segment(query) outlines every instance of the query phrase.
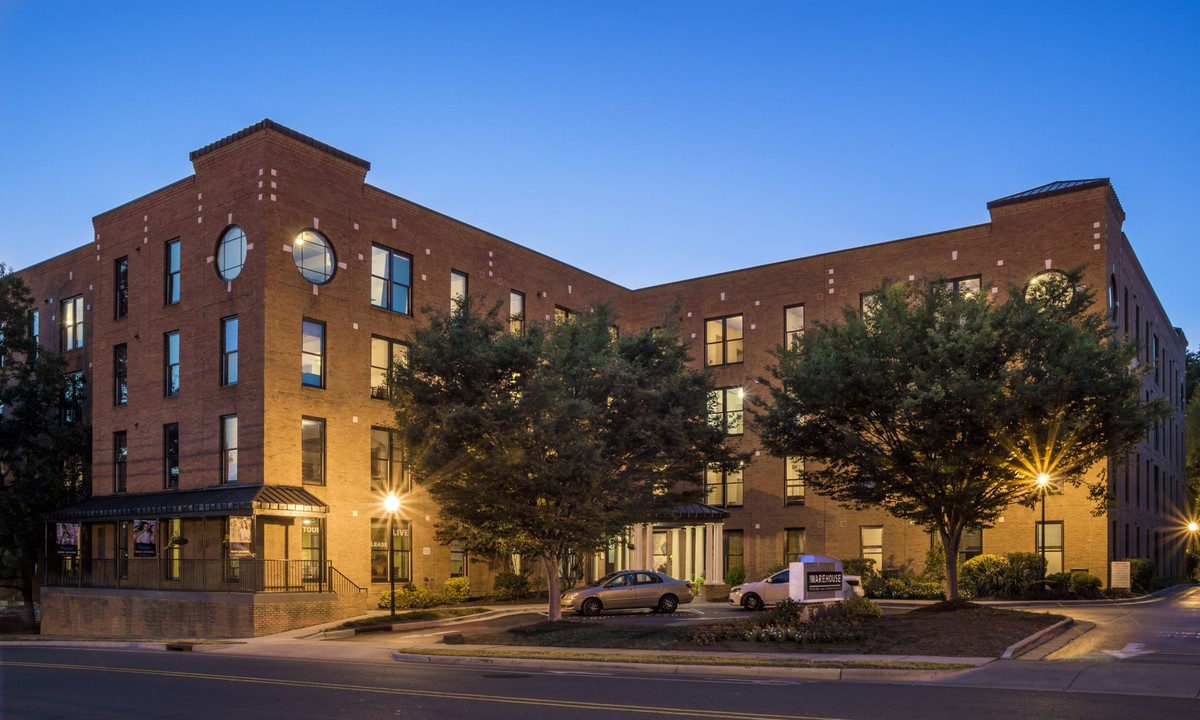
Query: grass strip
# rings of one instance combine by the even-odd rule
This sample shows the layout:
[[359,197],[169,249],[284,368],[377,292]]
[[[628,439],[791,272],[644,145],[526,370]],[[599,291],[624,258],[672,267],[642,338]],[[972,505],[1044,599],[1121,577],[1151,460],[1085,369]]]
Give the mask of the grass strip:
[[388,615],[374,616],[345,622],[332,629],[338,630],[377,626],[390,626],[394,624],[399,624],[451,618],[455,618],[481,614],[489,611],[489,608],[481,607],[467,607],[463,608],[449,608],[416,610],[398,613],[394,619]]

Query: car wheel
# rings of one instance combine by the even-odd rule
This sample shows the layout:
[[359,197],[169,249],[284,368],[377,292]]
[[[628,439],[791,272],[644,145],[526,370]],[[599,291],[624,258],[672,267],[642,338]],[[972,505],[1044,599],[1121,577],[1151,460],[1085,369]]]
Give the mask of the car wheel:
[[581,607],[581,614],[588,616],[592,616],[599,615],[602,611],[603,607],[601,601],[596,598],[588,598],[583,603]]
[[743,608],[750,611],[757,611],[763,609],[763,603],[761,599],[758,595],[752,593],[745,596],[742,601]]
[[665,595],[660,598],[657,607],[657,611],[663,613],[672,613],[678,608],[678,600],[676,596],[672,595]]

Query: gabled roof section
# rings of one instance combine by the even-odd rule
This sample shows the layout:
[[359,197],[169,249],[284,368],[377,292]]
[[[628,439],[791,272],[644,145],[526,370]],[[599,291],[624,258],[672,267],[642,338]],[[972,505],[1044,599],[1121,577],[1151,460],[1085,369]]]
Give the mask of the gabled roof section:
[[350,154],[268,119],[265,119],[255,124],[190,153],[189,159],[193,162],[204,155],[261,131],[272,130],[344,161],[351,163],[369,171],[371,166],[369,162]]
[[49,520],[89,520],[107,518],[124,518],[176,516],[273,514],[273,511],[312,514],[326,514],[329,507],[302,487],[266,485],[230,485],[202,489],[133,494],[124,493],[93,497],[79,504],[53,511],[46,516]]
[[1030,200],[1036,200],[1077,191],[1111,185],[1108,178],[1056,181],[995,200],[988,202],[987,206],[989,210]]

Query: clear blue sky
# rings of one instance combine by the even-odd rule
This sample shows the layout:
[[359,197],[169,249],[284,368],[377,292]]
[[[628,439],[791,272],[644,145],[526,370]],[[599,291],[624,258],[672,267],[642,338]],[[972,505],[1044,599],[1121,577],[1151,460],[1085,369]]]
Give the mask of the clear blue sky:
[[1194,302],[1200,259],[1200,2],[708,2],[704,1],[484,2],[61,2],[0,0],[0,261],[18,269],[90,241],[92,216],[191,174],[187,153],[266,117],[373,162],[368,182],[628,286],[636,287],[988,221],[986,201],[1058,179],[1111,177],[1128,215],[1125,228],[1173,323],[1184,328],[1194,348],[1200,340],[1200,303]]

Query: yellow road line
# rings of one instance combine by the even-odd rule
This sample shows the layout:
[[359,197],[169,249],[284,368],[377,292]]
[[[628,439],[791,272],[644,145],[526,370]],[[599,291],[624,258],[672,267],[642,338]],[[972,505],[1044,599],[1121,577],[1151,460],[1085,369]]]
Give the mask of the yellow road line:
[[208,680],[314,689],[337,690],[417,697],[551,707],[569,709],[593,710],[728,720],[839,720],[835,718],[793,715],[770,715],[759,713],[630,705],[595,702],[545,699],[394,688],[313,681],[264,678],[189,672],[56,663],[43,663],[0,660],[0,666],[69,670],[98,671],[128,674]]

